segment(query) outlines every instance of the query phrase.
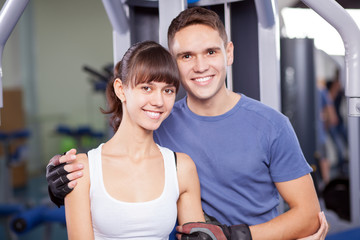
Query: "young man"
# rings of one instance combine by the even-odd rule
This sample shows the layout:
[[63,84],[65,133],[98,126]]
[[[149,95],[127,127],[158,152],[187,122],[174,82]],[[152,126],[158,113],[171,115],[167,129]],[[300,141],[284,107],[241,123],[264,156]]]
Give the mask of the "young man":
[[[320,210],[319,204],[310,174],[311,169],[304,158],[295,134],[287,118],[276,111],[243,95],[227,90],[225,84],[226,68],[233,63],[233,43],[228,41],[224,27],[216,13],[200,7],[194,7],[184,11],[172,21],[168,31],[169,50],[176,59],[180,71],[182,84],[187,92],[187,97],[177,102],[171,114],[154,134],[156,142],[175,151],[187,153],[194,161],[197,166],[201,187],[202,205],[206,213],[214,217],[224,225],[196,223],[180,226],[178,230],[184,239],[208,239],[212,237],[232,239],[295,239],[311,235],[319,228],[318,214]],[[82,167],[69,164],[59,167],[59,155],[53,158],[48,166],[47,176],[50,189],[61,200],[76,184],[75,179],[81,176],[81,172],[75,172]],[[278,215],[279,193],[291,208],[283,214]],[[327,224],[325,220],[319,232],[308,239],[324,239],[327,231]],[[70,152],[61,158],[61,162],[71,161],[74,152]],[[192,233],[197,232],[195,237]],[[225,226],[239,224],[235,226]]]

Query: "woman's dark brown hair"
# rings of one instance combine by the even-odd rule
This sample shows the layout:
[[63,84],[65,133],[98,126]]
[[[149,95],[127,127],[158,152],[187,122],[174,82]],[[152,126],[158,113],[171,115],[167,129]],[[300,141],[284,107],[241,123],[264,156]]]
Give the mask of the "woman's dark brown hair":
[[120,100],[115,94],[113,84],[118,77],[122,82],[124,87],[133,87],[141,83],[148,83],[153,81],[158,82],[164,82],[176,87],[176,92],[178,91],[180,82],[180,76],[176,62],[168,51],[158,43],[151,41],[145,41],[132,45],[127,51],[120,62],[118,62],[114,68],[114,76],[108,83],[106,91],[107,102],[108,104],[108,109],[106,110],[101,109],[102,113],[107,114],[111,114],[110,120],[110,124],[116,132],[120,124],[122,116],[122,104]]

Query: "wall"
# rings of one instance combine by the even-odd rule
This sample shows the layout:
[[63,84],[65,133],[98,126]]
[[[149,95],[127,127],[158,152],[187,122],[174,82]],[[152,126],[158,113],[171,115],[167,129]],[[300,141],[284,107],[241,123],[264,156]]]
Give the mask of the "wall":
[[[69,0],[58,1],[54,0],[31,0],[5,46],[3,60],[3,74],[4,88],[22,88],[24,93],[24,102],[28,127],[33,134],[29,142],[30,150],[29,171],[43,170],[44,166],[52,155],[59,152],[59,146],[60,138],[54,131],[58,124],[63,123],[74,127],[86,124],[98,130],[106,131],[106,122],[104,117],[99,111],[99,107],[105,107],[105,99],[103,94],[94,92],[89,80],[90,76],[81,69],[86,64],[100,71],[105,64],[112,64],[112,29],[101,1],[97,0],[79,0],[75,1]],[[5,0],[0,0],[0,6],[4,4]]]

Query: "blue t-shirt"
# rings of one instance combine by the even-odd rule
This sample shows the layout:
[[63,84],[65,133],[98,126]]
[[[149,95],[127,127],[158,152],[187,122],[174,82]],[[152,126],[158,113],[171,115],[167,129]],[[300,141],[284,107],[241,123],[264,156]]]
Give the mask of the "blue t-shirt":
[[289,121],[285,116],[265,105],[242,94],[241,98],[231,110],[222,115],[211,117],[197,115],[190,110],[186,103],[186,97],[175,103],[172,113],[162,124],[158,130],[153,133],[156,142],[175,151],[187,153],[196,164],[201,186],[202,205],[205,212],[214,217],[222,223],[230,225],[244,223],[251,225],[262,223],[270,220],[278,215],[277,207],[279,203],[279,195],[274,183],[292,180],[308,174],[312,170],[306,161],[300,148],[297,138]]

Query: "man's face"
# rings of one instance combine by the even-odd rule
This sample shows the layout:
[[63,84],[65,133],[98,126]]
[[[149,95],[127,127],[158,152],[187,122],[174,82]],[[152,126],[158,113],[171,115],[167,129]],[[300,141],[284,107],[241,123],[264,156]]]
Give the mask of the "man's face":
[[210,27],[202,24],[195,25],[191,25],[182,29],[175,34],[172,46],[170,46],[170,51],[176,59],[180,73],[182,85],[188,93],[188,97],[194,100],[200,101],[207,100],[219,94],[225,90],[226,67],[232,64],[233,60],[233,46],[231,42],[227,44],[226,49],[222,39],[217,31]]

